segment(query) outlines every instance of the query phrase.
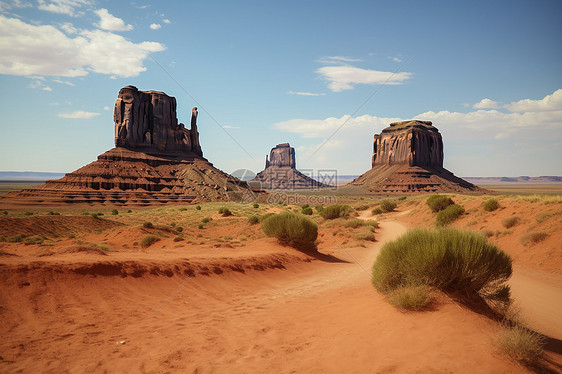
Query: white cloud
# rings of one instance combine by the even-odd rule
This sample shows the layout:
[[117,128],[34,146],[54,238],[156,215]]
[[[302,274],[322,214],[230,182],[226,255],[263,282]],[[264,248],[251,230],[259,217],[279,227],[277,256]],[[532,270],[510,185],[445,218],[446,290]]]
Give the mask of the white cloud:
[[326,66],[318,69],[315,71],[323,77],[328,83],[328,88],[334,92],[337,92],[354,89],[354,85],[359,84],[382,84],[395,85],[402,84],[405,80],[409,79],[412,74],[407,72],[396,73],[373,70],[365,69],[347,65],[343,65],[341,66]]
[[84,12],[77,10],[80,8],[91,5],[91,1],[87,0],[38,0],[39,5],[38,8],[45,11],[61,14],[65,14],[71,16],[75,16],[82,15]]
[[539,100],[535,100],[527,99],[522,100],[505,105],[504,107],[512,112],[549,111],[562,110],[562,89],[558,89],[551,95],[546,95],[543,99]]
[[397,57],[387,56],[387,58],[393,61],[398,63],[402,62],[402,59],[401,59]]
[[75,86],[75,84],[67,81],[65,81],[58,79],[52,79],[54,83],[55,82],[61,84],[65,84],[71,86]]
[[150,29],[155,30],[157,30],[161,28],[161,25],[159,24],[153,23],[150,25]]
[[144,5],[140,6],[137,6],[138,9],[145,9],[150,7],[150,5]]
[[240,127],[234,126],[226,125],[222,127],[225,129],[240,129]]
[[28,77],[33,79],[28,85],[29,88],[35,89],[39,89],[47,91],[52,91],[52,88],[48,86],[44,83],[44,77]]
[[172,22],[168,19],[163,19],[163,22],[167,24],[170,24]]
[[0,1],[0,12],[5,12],[14,8],[26,8],[34,6],[32,4],[28,2],[24,2],[21,0],[2,0],[4,1]]
[[100,115],[100,113],[88,112],[79,110],[71,113],[61,113],[57,115],[58,117],[70,119],[90,119],[96,116]]
[[69,37],[52,25],[33,25],[14,18],[8,18],[0,15],[0,43],[2,50],[0,57],[0,74],[17,75],[49,75],[71,77],[84,76],[91,72],[127,77],[137,76],[146,69],[142,64],[151,52],[163,51],[165,46],[156,42],[148,42],[134,43],[117,34],[100,30],[79,30],[77,37]]
[[473,108],[478,109],[497,109],[498,107],[498,103],[490,99],[486,98],[484,98],[479,102],[473,105]]
[[102,109],[106,110],[110,110],[110,107],[108,106],[104,106],[104,108]]
[[60,28],[69,35],[72,35],[78,33],[79,30],[75,27],[74,26],[73,24],[66,22],[61,25]]
[[127,26],[122,19],[116,17],[110,14],[107,9],[103,8],[94,12],[100,17],[100,22],[94,25],[104,30],[113,31],[129,31],[133,29],[133,26],[129,24]]
[[[558,149],[551,144],[562,142],[562,109],[557,110],[516,113],[507,113],[493,110],[477,110],[466,113],[446,111],[427,111],[418,115],[413,118],[432,121],[442,134],[445,148],[445,166],[458,175],[505,175],[514,169],[513,173],[533,174],[536,170],[534,164],[541,164],[545,170],[556,165],[556,161],[542,162],[540,157],[548,156],[550,160],[559,160],[562,156],[562,149]],[[301,167],[328,168],[336,169],[341,173],[362,173],[370,168],[373,134],[378,133],[392,122],[406,120],[411,118],[389,118],[366,115],[353,118],[346,115],[338,118],[312,119],[294,119],[273,124],[273,128],[281,131],[299,135],[303,139],[298,156]],[[504,162],[507,151],[511,152],[508,163]],[[558,91],[540,101],[558,95]],[[323,142],[332,136],[332,140],[321,146]],[[513,169],[502,169],[508,165]]]
[[320,93],[302,92],[288,91],[287,94],[303,96],[322,96],[327,95],[324,93]]

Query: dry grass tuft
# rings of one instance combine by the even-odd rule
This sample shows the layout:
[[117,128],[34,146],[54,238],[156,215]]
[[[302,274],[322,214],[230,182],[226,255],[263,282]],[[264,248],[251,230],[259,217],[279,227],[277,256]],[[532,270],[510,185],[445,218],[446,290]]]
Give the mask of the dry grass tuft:
[[513,326],[503,326],[495,342],[500,351],[515,360],[526,365],[533,366],[537,365],[543,356],[544,354],[543,348],[545,344],[544,337],[541,335],[533,331],[518,325]]

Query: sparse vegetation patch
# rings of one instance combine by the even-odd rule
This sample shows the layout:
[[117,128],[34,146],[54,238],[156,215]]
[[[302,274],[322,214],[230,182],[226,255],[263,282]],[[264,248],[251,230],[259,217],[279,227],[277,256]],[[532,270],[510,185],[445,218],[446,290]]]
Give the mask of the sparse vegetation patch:
[[352,209],[349,205],[335,204],[337,205],[332,205],[324,207],[319,213],[324,219],[334,219],[338,218],[343,217],[343,218],[348,217],[352,210]]
[[526,246],[531,244],[535,244],[544,240],[549,236],[544,232],[529,232],[531,233],[524,234],[521,238],[520,240],[521,244],[525,245]]
[[502,225],[506,228],[510,228],[516,225],[520,222],[520,218],[516,216],[512,216],[514,217],[509,217],[505,219],[502,221]]
[[146,248],[150,246],[160,240],[160,239],[158,236],[154,235],[147,235],[141,240],[140,244],[142,248]]
[[456,204],[453,204],[448,206],[437,214],[436,221],[436,226],[444,226],[448,225],[454,221],[459,217],[465,212],[464,207]]
[[317,224],[308,218],[297,214],[287,212],[283,212],[269,217],[262,222],[262,228],[266,235],[271,237],[275,237],[281,242],[295,246],[313,244],[318,235],[318,228]]
[[535,366],[544,355],[543,348],[545,344],[544,337],[535,332],[517,325],[512,327],[508,326],[503,327],[495,342],[500,351],[513,359],[526,365]]
[[454,201],[449,197],[444,195],[440,195],[436,194],[429,197],[426,201],[426,203],[431,210],[432,212],[436,213],[443,210],[449,206],[454,204]]
[[395,210],[397,206],[397,204],[395,201],[391,200],[382,200],[380,203],[380,209],[384,212],[391,212]]
[[484,210],[489,212],[497,210],[499,207],[499,203],[497,199],[492,198],[485,200],[482,204],[482,206]]

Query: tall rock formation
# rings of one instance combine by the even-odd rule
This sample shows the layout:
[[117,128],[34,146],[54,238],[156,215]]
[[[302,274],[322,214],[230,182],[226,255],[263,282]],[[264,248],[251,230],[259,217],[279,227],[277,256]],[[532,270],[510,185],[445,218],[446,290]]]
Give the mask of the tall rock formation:
[[372,169],[348,184],[348,186],[358,186],[372,192],[384,193],[449,192],[465,193],[475,191],[483,191],[476,186],[455,176],[443,167],[443,144],[442,137],[437,128],[429,121],[412,120],[392,123],[379,134],[374,134],[372,162]]
[[249,183],[253,185],[257,185],[261,188],[269,190],[292,189],[301,189],[322,188],[331,187],[331,186],[321,183],[302,173],[296,169],[295,149],[288,143],[282,143],[271,149],[269,159],[266,154],[265,169],[256,175]]
[[101,155],[93,162],[73,172],[67,174],[59,180],[48,181],[40,187],[7,194],[0,198],[1,204],[28,205],[57,205],[70,203],[87,204],[136,205],[149,205],[238,199],[246,197],[251,198],[256,191],[252,191],[247,184],[217,169],[203,157],[197,129],[197,108],[193,108],[191,118],[191,129],[186,129],[177,119],[175,98],[158,91],[139,91],[135,86],[126,86],[119,91],[114,110],[115,147]]

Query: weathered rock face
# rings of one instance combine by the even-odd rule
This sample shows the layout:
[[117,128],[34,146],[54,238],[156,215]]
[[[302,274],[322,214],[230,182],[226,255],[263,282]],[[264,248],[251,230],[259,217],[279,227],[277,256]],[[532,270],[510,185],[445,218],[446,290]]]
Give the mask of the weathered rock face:
[[266,155],[266,163],[265,167],[273,166],[286,167],[296,168],[295,153],[294,148],[290,147],[289,143],[282,143],[271,149],[269,160]]
[[373,146],[372,166],[381,165],[385,165],[406,164],[410,166],[430,167],[439,168],[443,168],[443,144],[441,135],[438,130],[434,127],[430,121],[423,121],[413,120],[408,121],[392,123],[379,134],[375,134]]
[[192,110],[191,129],[187,130],[182,124],[177,124],[175,99],[161,92],[152,91],[142,92],[130,85],[120,90],[115,107],[115,147],[99,156],[97,160],[57,180],[49,181],[36,188],[0,195],[0,202],[4,205],[57,205],[70,204],[153,205],[210,201],[226,201],[251,199],[261,192],[250,189],[247,183],[239,180],[214,167],[210,162],[203,158],[197,130],[197,107]]
[[193,108],[191,122],[191,129],[186,129],[182,123],[178,124],[175,98],[158,91],[139,91],[135,86],[126,86],[120,90],[114,109],[115,135],[115,145],[133,150],[148,150],[160,152],[174,152],[193,153],[202,156],[196,122],[197,116],[197,108]]
[[350,186],[358,186],[372,192],[387,194],[452,192],[460,193],[483,192],[480,188],[460,178],[443,168],[443,142],[440,132],[428,121],[408,121],[392,123],[379,134],[374,135],[372,163],[371,169],[347,185]]
[[260,189],[274,190],[291,189],[300,189],[321,188],[330,187],[330,186],[317,181],[306,175],[296,170],[295,150],[287,143],[282,143],[271,149],[269,160],[266,154],[265,169],[256,175],[256,177],[250,181],[251,185],[259,186]]

